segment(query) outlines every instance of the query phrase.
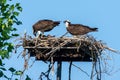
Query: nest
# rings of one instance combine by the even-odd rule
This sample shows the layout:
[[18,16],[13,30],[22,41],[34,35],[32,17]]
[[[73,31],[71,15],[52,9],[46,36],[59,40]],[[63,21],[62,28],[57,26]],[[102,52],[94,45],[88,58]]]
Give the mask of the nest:
[[103,42],[101,41],[97,41],[93,36],[87,35],[76,38],[64,37],[60,37],[58,38],[54,36],[48,35],[49,36],[44,36],[40,38],[41,37],[37,38],[32,38],[29,36],[25,36],[23,40],[23,44],[22,44],[25,50],[26,49],[27,49],[29,54],[30,54],[30,57],[35,56],[35,57],[37,60],[41,60],[46,61],[51,60],[51,56],[54,60],[55,61],[93,61],[97,60],[97,58],[101,55],[103,50],[107,48],[110,49],[104,45],[106,44],[101,43]]
[[[49,35],[45,36],[46,35],[37,38],[33,38],[25,33],[24,36],[25,37],[20,38],[20,42],[17,46],[16,44],[16,49],[21,46],[24,48],[23,52],[22,56],[23,55],[25,61],[24,65],[24,69],[23,72],[27,69],[28,63],[30,57],[34,57],[36,58],[35,62],[37,60],[41,60],[45,62],[48,61],[50,61],[49,67],[47,71],[46,72],[42,72],[40,76],[40,79],[43,80],[42,77],[46,77],[49,80],[50,80],[49,75],[50,77],[50,71],[53,70],[54,72],[54,63],[57,61],[59,65],[56,66],[58,66],[57,70],[58,74],[57,72],[58,75],[60,71],[61,73],[60,65],[62,61],[68,61],[70,62],[69,69],[69,80],[70,80],[71,72],[71,66],[73,66],[79,69],[87,75],[89,76],[88,73],[83,70],[81,70],[81,68],[73,64],[72,63],[72,62],[77,61],[87,61],[91,62],[92,60],[92,67],[91,74],[90,76],[91,80],[93,80],[93,78],[96,74],[97,80],[101,80],[101,72],[102,74],[101,61],[103,60],[105,67],[106,65],[106,63],[104,57],[102,57],[102,53],[104,56],[104,52],[102,51],[106,51],[106,50],[118,53],[119,52],[115,50],[106,46],[100,39],[100,41],[96,40],[93,36],[87,35],[75,38],[71,37],[57,37]],[[28,55],[28,59],[26,59],[26,55]]]

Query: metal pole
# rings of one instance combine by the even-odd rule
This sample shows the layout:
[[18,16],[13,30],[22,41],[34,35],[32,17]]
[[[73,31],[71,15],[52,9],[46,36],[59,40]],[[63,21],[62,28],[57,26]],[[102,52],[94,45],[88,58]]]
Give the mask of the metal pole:
[[61,80],[61,73],[62,67],[62,63],[63,62],[59,61],[57,63],[57,79],[55,80]]

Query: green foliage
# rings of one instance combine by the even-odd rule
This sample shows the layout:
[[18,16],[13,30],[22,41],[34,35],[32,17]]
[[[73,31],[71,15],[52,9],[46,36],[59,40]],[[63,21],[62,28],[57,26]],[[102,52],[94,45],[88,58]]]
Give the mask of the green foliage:
[[[17,71],[15,68],[11,67],[8,69],[5,68],[3,63],[2,62],[1,58],[0,61],[0,78],[4,79],[3,78],[7,80],[13,80],[13,76],[20,76],[24,73],[23,72],[19,70]],[[12,73],[8,75],[10,76],[11,74],[11,77],[7,77],[9,76],[7,75],[3,72],[6,72],[9,73],[7,72]],[[16,78],[15,80],[20,80]],[[0,79],[0,80],[1,80],[2,79]]]
[[6,71],[7,70],[3,67],[0,67],[0,70]]
[[4,75],[2,71],[0,69],[0,77],[2,77]]
[[2,60],[0,58],[0,66],[2,66]]
[[[4,78],[8,80],[12,80],[13,76],[17,76],[15,75],[20,76],[23,74],[15,74],[18,72],[23,72],[19,70],[20,71],[18,71],[12,67],[7,70],[7,69],[3,67],[5,66],[1,66],[0,69],[0,78]],[[3,73],[6,71],[11,73],[11,77],[9,77]],[[19,80],[17,78],[14,80]]]
[[16,69],[15,69],[11,67],[12,68],[7,69],[12,72],[12,73],[16,71]]
[[23,72],[19,70],[20,71],[16,71],[15,74],[16,75],[22,75],[23,73]]
[[[12,67],[11,67],[8,69],[7,69],[3,66],[6,65],[2,63],[2,60],[5,58],[9,58],[9,53],[13,51],[12,50],[14,49],[14,46],[12,42],[10,42],[10,39],[19,35],[14,32],[18,30],[12,26],[15,25],[19,25],[23,23],[16,18],[19,16],[20,12],[22,12],[22,6],[21,8],[20,3],[13,4],[9,4],[8,1],[8,0],[4,0],[0,0],[0,78],[4,79],[3,78],[6,80],[14,80],[12,79],[14,75],[15,76],[19,76],[17,75],[21,76],[23,73],[23,72],[19,70],[20,71],[18,71]],[[11,77],[7,77],[9,76],[5,74],[5,72],[9,72],[12,73],[8,75]],[[28,76],[27,75],[27,80],[30,80]],[[20,80],[16,78],[17,79],[13,79],[16,80]],[[9,0],[9,1],[13,1],[11,0]]]
[[[13,48],[14,50],[14,46],[12,42],[10,42],[10,39],[14,37],[19,36],[19,35],[14,32],[18,30],[14,27],[12,26],[15,25],[19,25],[23,23],[16,18],[19,16],[20,12],[22,12],[22,6],[21,8],[20,3],[12,4],[7,3],[10,1],[13,1],[11,0],[0,0],[0,78],[2,78],[3,80],[3,78],[7,80],[13,80],[12,78],[14,77],[12,76],[21,76],[23,73],[23,71],[18,70],[18,72],[15,68],[11,67],[8,69],[5,68],[3,63],[2,62],[3,59],[5,58],[9,58],[9,53],[12,52]],[[8,75],[11,77],[7,77],[9,76],[5,74],[5,72],[9,72],[12,73]],[[26,80],[31,80],[28,75],[27,77],[26,75]],[[14,80],[18,80],[20,79],[15,78]]]
[[7,41],[9,40],[13,37],[15,37],[19,35],[14,32],[17,30],[17,29],[13,27],[14,24],[19,25],[23,23],[16,18],[18,17],[20,12],[22,12],[22,6],[21,8],[20,3],[12,4],[8,4],[7,2],[9,1],[5,0],[0,0],[0,55],[2,59],[7,58],[9,57],[9,53],[12,52],[13,48],[14,50],[14,45],[10,42]]
[[31,80],[31,78],[27,75],[26,74],[26,79],[24,80]]

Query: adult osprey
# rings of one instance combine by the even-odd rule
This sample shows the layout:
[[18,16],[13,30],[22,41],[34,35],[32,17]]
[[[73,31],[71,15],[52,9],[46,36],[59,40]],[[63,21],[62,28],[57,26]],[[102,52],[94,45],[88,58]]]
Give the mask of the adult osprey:
[[40,20],[36,23],[33,25],[33,33],[36,37],[36,35],[38,31],[38,36],[39,36],[41,32],[43,36],[44,32],[46,32],[52,30],[52,29],[60,24],[60,21],[56,21],[44,19],[45,20]]
[[82,35],[86,34],[90,32],[99,31],[97,29],[99,28],[91,28],[87,26],[80,24],[70,24],[72,23],[68,20],[67,20],[65,21],[64,22],[66,26],[67,31],[71,34],[76,36],[81,35]]

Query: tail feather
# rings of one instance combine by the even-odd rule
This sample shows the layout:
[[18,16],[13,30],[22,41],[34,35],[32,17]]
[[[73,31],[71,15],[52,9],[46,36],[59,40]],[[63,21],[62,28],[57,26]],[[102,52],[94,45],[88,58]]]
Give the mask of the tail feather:
[[98,31],[98,28],[91,28],[92,31]]
[[60,23],[60,21],[55,21],[54,23],[55,25],[59,25]]

